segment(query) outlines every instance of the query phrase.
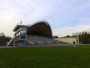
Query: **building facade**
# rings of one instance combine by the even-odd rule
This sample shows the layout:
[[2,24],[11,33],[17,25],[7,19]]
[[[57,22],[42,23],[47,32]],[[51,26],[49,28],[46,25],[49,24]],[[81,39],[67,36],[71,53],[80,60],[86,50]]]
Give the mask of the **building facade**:
[[37,23],[30,25],[32,26],[28,25],[16,25],[14,29],[12,30],[16,33],[14,33],[14,37],[12,38],[8,44],[9,47],[10,45],[13,46],[11,45],[16,46],[26,46],[32,44],[46,44],[47,43],[48,44],[55,43],[55,40],[53,39],[52,32],[50,25],[45,21],[40,21],[42,22],[35,22]]
[[14,29],[13,31],[15,32],[14,37],[14,45],[19,46],[24,46],[26,44],[27,36],[27,27],[29,26],[21,25],[17,25]]

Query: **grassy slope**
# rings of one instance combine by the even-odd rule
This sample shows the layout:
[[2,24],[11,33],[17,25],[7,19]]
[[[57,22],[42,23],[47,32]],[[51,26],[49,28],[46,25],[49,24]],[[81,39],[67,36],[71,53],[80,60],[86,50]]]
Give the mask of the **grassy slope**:
[[75,47],[71,46],[65,46],[49,47],[29,47],[13,48],[1,48],[0,51],[0,68],[90,68],[90,46],[86,46],[82,45],[84,46],[79,46]]

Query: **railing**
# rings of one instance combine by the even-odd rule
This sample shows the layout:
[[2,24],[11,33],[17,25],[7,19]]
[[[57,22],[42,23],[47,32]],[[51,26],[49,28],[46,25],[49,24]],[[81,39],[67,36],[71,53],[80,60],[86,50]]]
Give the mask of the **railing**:
[[13,45],[14,40],[14,36],[8,43],[7,46],[12,45]]

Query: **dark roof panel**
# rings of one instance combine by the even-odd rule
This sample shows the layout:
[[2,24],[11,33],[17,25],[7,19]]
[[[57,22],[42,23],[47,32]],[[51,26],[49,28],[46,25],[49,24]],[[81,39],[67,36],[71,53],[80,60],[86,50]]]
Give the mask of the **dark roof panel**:
[[52,31],[50,25],[46,22],[41,21],[43,22],[38,22],[30,26],[27,31],[28,34],[33,34],[42,36],[51,37],[52,39]]

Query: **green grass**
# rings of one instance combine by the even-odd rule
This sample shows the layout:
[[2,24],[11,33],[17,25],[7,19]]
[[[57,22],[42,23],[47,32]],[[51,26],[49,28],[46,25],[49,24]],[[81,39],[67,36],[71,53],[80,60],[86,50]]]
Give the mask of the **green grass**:
[[0,48],[0,68],[90,68],[90,45],[84,45],[80,46],[75,46],[77,47],[69,46],[65,46],[47,47],[49,46],[45,47],[26,47],[10,48]]

